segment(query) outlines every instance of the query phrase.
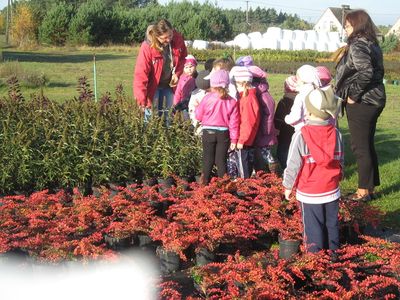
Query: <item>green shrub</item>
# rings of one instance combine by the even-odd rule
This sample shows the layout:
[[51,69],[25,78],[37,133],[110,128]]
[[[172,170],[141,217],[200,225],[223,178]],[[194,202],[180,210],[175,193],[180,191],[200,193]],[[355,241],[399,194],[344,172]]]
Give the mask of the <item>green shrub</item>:
[[183,176],[197,172],[200,165],[201,149],[198,137],[194,137],[190,125],[177,118],[168,129],[163,120],[155,117],[144,125],[142,113],[136,103],[127,99],[120,85],[113,96],[107,92],[98,103],[93,101],[89,86],[85,78],[80,79],[78,90],[80,95],[61,104],[48,99],[43,95],[35,95],[28,101],[24,99],[20,92],[18,81],[14,78],[10,81],[9,96],[0,100],[0,162],[2,166],[0,170],[0,193],[11,193],[17,191],[29,192],[49,188],[53,188],[98,185],[112,182],[120,184],[142,180],[142,176],[150,177],[154,176],[163,177],[173,173]]
[[399,44],[399,40],[397,36],[393,34],[389,34],[391,35],[385,37],[383,42],[381,42],[381,47],[383,52],[385,53],[389,53],[395,50]]
[[86,2],[79,6],[79,8],[76,14],[72,19],[69,29],[70,36],[69,37],[70,42],[74,44],[97,45],[105,44],[113,41],[114,30],[116,26],[112,17],[112,12],[102,0],[95,0]]
[[53,45],[62,46],[67,42],[68,34],[68,28],[73,12],[73,6],[69,4],[65,3],[59,3],[51,8],[47,13],[39,28],[39,39],[41,43],[49,44]]

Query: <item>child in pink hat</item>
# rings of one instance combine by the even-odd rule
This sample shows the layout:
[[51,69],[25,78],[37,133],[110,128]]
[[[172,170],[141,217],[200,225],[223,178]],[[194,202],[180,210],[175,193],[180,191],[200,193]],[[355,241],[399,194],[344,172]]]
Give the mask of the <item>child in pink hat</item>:
[[188,105],[191,93],[196,87],[195,80],[197,73],[196,69],[197,65],[197,61],[193,55],[188,55],[185,59],[183,74],[180,76],[176,90],[175,89],[173,104],[176,110],[185,111],[187,113],[183,115],[188,118],[188,112],[187,114]]
[[216,165],[218,177],[223,177],[227,172],[227,157],[229,148],[234,149],[238,141],[239,135],[239,110],[237,101],[228,95],[229,75],[228,71],[221,69],[210,74],[210,92],[207,93],[195,110],[195,117],[202,125],[203,165],[202,169],[203,173],[203,183],[208,184],[211,179],[211,175],[214,164]]

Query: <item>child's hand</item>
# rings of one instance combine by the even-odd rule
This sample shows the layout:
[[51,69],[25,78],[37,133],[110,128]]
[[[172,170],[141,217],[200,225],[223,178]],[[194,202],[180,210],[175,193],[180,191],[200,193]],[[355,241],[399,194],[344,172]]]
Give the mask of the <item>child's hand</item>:
[[236,143],[231,143],[230,146],[230,150],[235,150],[236,146]]
[[284,193],[285,197],[286,200],[290,200],[291,190],[292,189],[285,189]]
[[239,142],[236,146],[236,147],[238,150],[243,149],[243,144],[239,144]]

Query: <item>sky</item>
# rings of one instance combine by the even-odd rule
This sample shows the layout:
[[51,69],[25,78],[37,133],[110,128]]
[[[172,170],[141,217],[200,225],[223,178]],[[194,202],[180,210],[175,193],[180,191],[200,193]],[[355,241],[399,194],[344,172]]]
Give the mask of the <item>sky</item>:
[[[350,5],[351,8],[361,8],[366,10],[371,16],[376,25],[393,25],[400,16],[400,0],[347,0],[333,1],[311,0],[286,0],[282,1],[278,0],[249,0],[248,3],[249,7],[255,8],[259,6],[263,8],[275,8],[278,12],[280,11],[292,14],[296,14],[303,19],[314,24],[325,10],[328,7],[341,7],[342,4]],[[210,0],[209,2],[213,3],[223,8],[239,8],[246,9],[246,0]],[[8,1],[6,0],[0,0],[0,9],[6,6]],[[162,4],[168,3],[171,0],[157,0]],[[203,0],[197,0],[201,3],[206,2]],[[179,2],[181,0],[175,0],[175,2]]]

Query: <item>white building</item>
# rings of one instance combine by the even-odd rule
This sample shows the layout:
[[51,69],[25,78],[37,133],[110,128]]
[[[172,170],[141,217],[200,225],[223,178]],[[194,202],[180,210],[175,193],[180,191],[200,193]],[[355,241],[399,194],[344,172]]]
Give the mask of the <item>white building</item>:
[[[320,32],[339,32],[341,38],[344,34],[344,29],[342,25],[343,19],[347,12],[352,11],[348,5],[346,8],[330,7],[327,8],[322,15],[318,20],[314,26],[314,30]],[[382,34],[374,23],[374,25],[378,40],[382,40]]]
[[341,9],[343,8],[332,7],[328,7],[324,12],[320,18],[319,18],[314,27],[314,30],[320,32],[320,31],[325,32],[341,32],[342,28],[342,19],[344,15],[349,10]]
[[400,38],[400,17],[397,21],[389,31],[386,36],[391,35],[389,34],[393,34]]

